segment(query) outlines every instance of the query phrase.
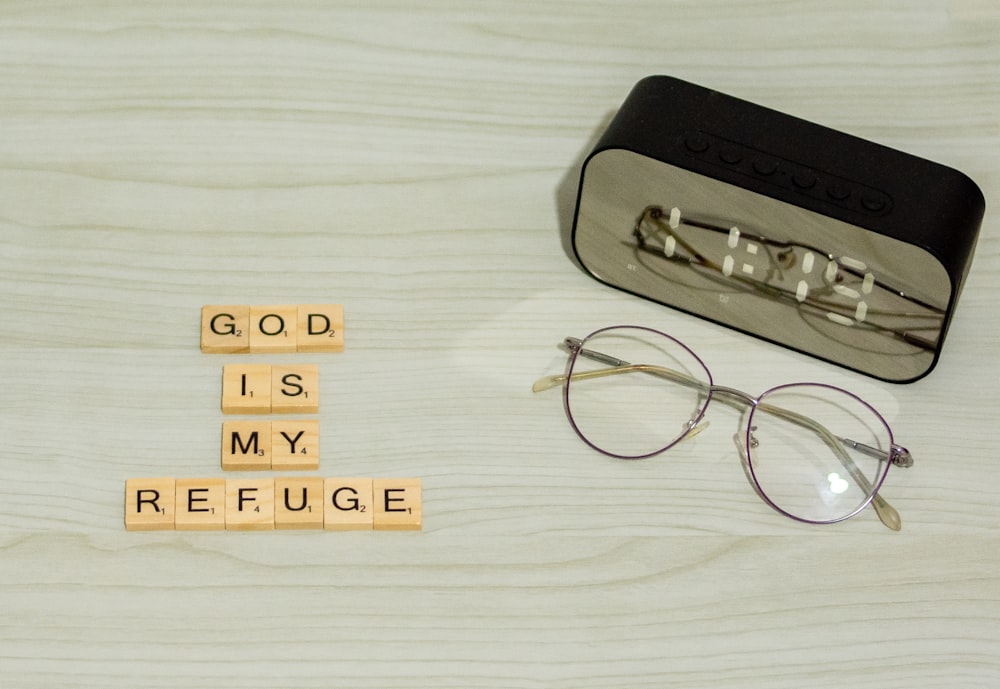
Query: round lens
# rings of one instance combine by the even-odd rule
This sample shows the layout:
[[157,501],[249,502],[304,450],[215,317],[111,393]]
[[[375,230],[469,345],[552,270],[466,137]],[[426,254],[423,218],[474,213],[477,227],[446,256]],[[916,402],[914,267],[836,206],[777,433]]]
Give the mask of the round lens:
[[892,442],[891,432],[882,417],[869,405],[852,394],[840,389],[817,384],[796,384],[776,388],[762,395],[749,415],[746,443],[750,471],[763,498],[779,511],[799,520],[818,523],[839,521],[854,515],[869,503],[883,481],[888,468]]
[[710,396],[711,377],[704,365],[687,347],[667,335],[647,328],[628,326],[600,330],[587,337],[571,357],[568,382],[565,387],[565,400],[571,423],[584,441],[605,454],[630,459],[645,457],[661,452],[680,440],[701,418]]

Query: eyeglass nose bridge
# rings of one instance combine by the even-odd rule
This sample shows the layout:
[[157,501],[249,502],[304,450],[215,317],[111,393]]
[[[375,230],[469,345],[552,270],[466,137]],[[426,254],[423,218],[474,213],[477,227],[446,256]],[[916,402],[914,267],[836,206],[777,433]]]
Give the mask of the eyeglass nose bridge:
[[[702,406],[700,412],[685,423],[685,430],[681,439],[687,440],[699,434],[709,426],[710,421],[704,417],[704,412],[712,401],[714,395],[718,395],[731,401],[737,402],[750,407],[755,407],[757,403],[757,398],[737,389],[724,386],[712,385],[704,385],[704,390],[708,393],[706,401]],[[758,442],[752,434],[756,429],[755,425],[749,429],[750,448],[758,447]],[[739,447],[743,447],[742,440]]]
[[711,401],[712,396],[718,395],[733,401],[738,402],[750,407],[756,407],[758,403],[758,399],[747,393],[737,389],[729,387],[716,385],[706,386]]

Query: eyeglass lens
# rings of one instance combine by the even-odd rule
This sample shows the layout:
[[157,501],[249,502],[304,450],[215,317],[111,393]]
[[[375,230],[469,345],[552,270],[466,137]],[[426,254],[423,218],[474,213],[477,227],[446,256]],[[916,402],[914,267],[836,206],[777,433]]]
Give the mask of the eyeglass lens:
[[[569,381],[565,389],[567,410],[571,421],[579,434],[586,442],[604,453],[621,458],[639,458],[660,452],[679,441],[701,417],[707,404],[711,377],[702,362],[684,345],[664,335],[638,327],[616,327],[597,332],[588,337],[571,359]],[[600,353],[619,360],[620,366],[599,358]]]
[[881,416],[863,401],[846,391],[821,385],[795,384],[776,388],[762,395],[749,415],[746,445],[751,473],[765,499],[781,511],[795,518],[813,522],[825,522],[843,519],[863,508],[880,485],[888,468],[892,440],[890,431]]

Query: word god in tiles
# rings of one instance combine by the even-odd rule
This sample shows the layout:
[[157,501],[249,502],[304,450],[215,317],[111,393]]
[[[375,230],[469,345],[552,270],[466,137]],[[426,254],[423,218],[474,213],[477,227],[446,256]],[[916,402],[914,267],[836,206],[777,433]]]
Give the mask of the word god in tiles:
[[202,307],[201,322],[201,350],[206,353],[227,353],[341,352],[344,348],[344,323],[343,306],[339,304],[306,305],[251,306],[243,305],[207,305]]

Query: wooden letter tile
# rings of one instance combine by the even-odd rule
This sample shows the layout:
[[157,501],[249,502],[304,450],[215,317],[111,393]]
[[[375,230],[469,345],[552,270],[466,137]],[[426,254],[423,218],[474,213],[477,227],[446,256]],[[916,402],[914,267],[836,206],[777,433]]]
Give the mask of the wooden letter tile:
[[422,487],[420,479],[374,479],[373,484],[374,518],[373,528],[377,530],[422,530]]
[[307,420],[284,420],[271,422],[271,468],[275,470],[317,470],[319,466],[319,422],[316,418]]
[[271,468],[272,456],[272,430],[270,421],[227,421],[223,423],[221,464],[223,470],[231,471],[236,470],[242,471],[267,470]]
[[152,478],[148,479],[127,479],[126,484],[125,515],[125,526],[128,531],[165,530],[174,530],[175,479],[170,478]]
[[298,327],[297,323],[298,307],[294,305],[284,305],[280,306],[250,306],[250,352],[255,353],[272,353],[295,352],[297,347],[296,342]]
[[201,351],[207,353],[245,353],[250,351],[249,327],[250,323],[250,306],[208,306],[202,307],[201,322]]
[[318,412],[319,404],[319,376],[318,365],[299,365],[295,366],[272,366],[271,391],[271,412],[278,414],[309,414]]
[[175,485],[175,529],[180,530],[225,530],[226,484],[225,479],[177,479]]
[[275,517],[274,504],[274,479],[229,479],[225,481],[225,525],[227,530],[273,530]]
[[299,305],[297,317],[298,324],[297,351],[302,352],[341,352],[344,348],[344,325],[343,306],[339,304],[328,304],[326,305]]
[[264,364],[226,364],[223,371],[222,398],[222,412],[228,414],[265,414],[271,412],[271,366]]
[[329,530],[369,530],[373,529],[372,478],[327,478],[324,483],[324,529]]
[[324,479],[320,477],[279,477],[274,480],[274,528],[279,529],[324,529]]

